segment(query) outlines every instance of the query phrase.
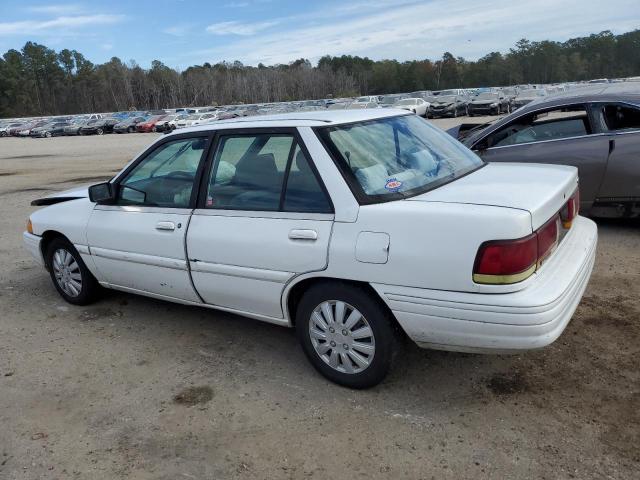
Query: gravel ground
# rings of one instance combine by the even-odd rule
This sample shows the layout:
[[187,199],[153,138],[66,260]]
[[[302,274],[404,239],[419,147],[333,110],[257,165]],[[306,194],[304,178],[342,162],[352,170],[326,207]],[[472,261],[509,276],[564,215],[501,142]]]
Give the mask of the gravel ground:
[[[564,336],[547,349],[514,356],[485,356],[421,350],[407,343],[393,372],[382,385],[367,391],[352,391],[331,384],[318,375],[306,361],[292,331],[227,314],[113,292],[92,307],[74,307],[61,301],[44,270],[36,266],[21,247],[21,234],[31,208],[28,202],[44,194],[108,178],[155,138],[152,133],[44,139],[0,139],[0,311],[0,479],[133,478],[138,479],[305,478],[370,478],[479,479],[640,478],[640,222],[599,221],[600,239],[596,268],[584,298]],[[454,121],[435,121],[446,128]]]

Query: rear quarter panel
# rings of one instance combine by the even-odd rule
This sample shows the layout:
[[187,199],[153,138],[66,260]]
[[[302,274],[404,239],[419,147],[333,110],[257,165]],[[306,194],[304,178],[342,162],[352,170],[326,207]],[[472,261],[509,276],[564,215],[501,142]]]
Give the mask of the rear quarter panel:
[[[531,217],[528,211],[518,209],[488,206],[433,202],[398,201],[361,207],[356,223],[335,223],[329,250],[329,261],[326,276],[367,282],[423,288],[457,291],[502,291],[500,287],[475,284],[472,280],[472,269],[479,246],[486,240],[520,238],[531,233]],[[365,263],[357,260],[355,251],[358,235],[362,232],[376,232],[387,233],[390,237],[387,263]],[[512,291],[523,287],[510,285],[505,291]]]

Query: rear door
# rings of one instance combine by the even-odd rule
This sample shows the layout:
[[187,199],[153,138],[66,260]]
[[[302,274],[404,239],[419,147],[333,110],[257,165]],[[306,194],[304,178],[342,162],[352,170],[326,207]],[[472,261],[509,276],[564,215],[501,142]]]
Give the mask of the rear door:
[[198,206],[192,217],[187,236],[187,249],[193,282],[199,294],[207,303],[232,310],[278,319],[282,318],[281,297],[285,284],[297,275],[326,268],[329,242],[334,217],[332,206],[313,164],[294,129],[258,130],[248,131],[224,131],[217,139],[210,171],[204,177]]
[[608,137],[594,124],[585,104],[560,106],[538,111],[518,117],[506,125],[475,142],[472,148],[487,162],[524,162],[569,165],[577,167],[579,171],[581,206],[588,210],[595,199],[605,173],[609,149]]
[[598,200],[605,201],[640,201],[640,107],[628,104],[616,103],[608,103],[594,106],[596,115],[600,115],[609,140],[610,152],[605,176],[598,194]]

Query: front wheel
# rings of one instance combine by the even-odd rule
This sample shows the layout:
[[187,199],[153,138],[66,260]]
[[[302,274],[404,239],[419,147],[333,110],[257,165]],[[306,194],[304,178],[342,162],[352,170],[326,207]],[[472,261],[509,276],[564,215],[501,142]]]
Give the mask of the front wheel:
[[100,291],[100,285],[88,269],[76,249],[68,240],[61,238],[54,238],[48,246],[45,258],[48,269],[55,287],[64,300],[75,305],[86,305],[93,302],[97,297]]
[[376,298],[372,297],[367,291],[356,286],[341,284],[319,284],[310,288],[303,296],[297,308],[296,327],[298,338],[307,357],[314,367],[329,380],[347,387],[360,389],[374,386],[381,382],[388,373],[396,347],[395,342],[395,332],[388,313]]
[[104,133],[104,132],[102,128],[98,128],[96,131],[96,134],[99,135],[103,135]]
[[135,129],[134,127],[128,127],[127,132],[130,133],[134,133]]

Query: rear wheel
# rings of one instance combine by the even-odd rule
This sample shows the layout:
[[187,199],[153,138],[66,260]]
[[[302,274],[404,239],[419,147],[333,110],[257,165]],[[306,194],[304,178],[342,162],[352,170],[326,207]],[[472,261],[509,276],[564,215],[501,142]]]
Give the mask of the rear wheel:
[[310,288],[303,296],[297,308],[296,321],[296,328],[299,340],[308,359],[319,372],[331,381],[350,388],[369,388],[381,382],[387,374],[396,348],[395,332],[388,314],[382,305],[365,290],[355,286],[343,284],[319,284]]
[[99,135],[103,135],[104,133],[104,132],[102,128],[98,128],[96,131],[96,134]]
[[134,127],[130,126],[129,128],[128,126],[127,132],[130,133],[134,133],[135,129]]
[[46,263],[55,287],[59,293],[67,302],[78,305],[85,305],[95,301],[100,291],[100,285],[85,265],[80,255],[72,244],[64,238],[55,238],[49,244],[45,255]]
[[46,138],[51,138],[52,136],[51,132],[46,132],[45,135]]

